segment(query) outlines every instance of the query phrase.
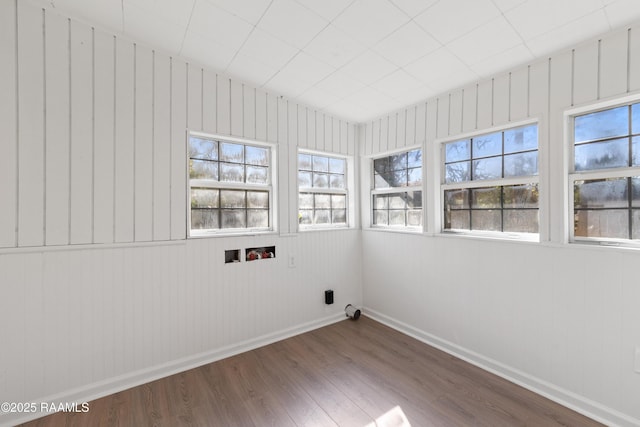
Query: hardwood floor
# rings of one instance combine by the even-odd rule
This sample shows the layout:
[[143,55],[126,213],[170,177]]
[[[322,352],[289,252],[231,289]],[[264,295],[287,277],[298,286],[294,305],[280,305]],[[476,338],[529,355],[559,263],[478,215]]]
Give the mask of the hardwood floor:
[[23,425],[28,426],[204,426],[392,426],[596,426],[600,424],[542,397],[363,316],[357,321],[344,321],[267,346],[159,380],[90,402],[89,413],[57,413]]

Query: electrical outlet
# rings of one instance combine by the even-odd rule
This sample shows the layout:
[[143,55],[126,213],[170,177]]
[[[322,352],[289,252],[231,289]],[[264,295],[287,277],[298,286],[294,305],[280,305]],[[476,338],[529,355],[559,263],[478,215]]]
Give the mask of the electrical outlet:
[[635,360],[634,369],[636,373],[640,373],[640,345],[637,345],[635,349]]
[[296,266],[296,259],[294,255],[289,255],[289,259],[288,266],[290,268],[295,268]]

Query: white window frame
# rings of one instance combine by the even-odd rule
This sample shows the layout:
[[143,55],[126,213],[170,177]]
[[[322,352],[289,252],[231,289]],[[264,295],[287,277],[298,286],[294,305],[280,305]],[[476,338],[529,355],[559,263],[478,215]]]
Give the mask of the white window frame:
[[[301,193],[307,193],[337,195],[345,195],[346,220],[345,224],[300,224],[298,221],[298,230],[303,231],[341,229],[352,227],[353,221],[353,204],[350,197],[350,190],[353,186],[353,161],[349,156],[333,153],[303,149],[299,149],[296,156],[296,182],[298,190],[298,199],[296,204],[298,213],[300,212],[299,203],[299,197]],[[298,177],[300,170],[300,166],[298,160],[300,154],[329,158],[342,159],[345,163],[345,174],[344,172],[345,185],[345,189],[335,188],[300,187]]]
[[566,197],[568,209],[567,214],[567,238],[569,244],[578,244],[636,248],[640,248],[640,242],[629,239],[602,237],[591,237],[575,236],[574,217],[575,219],[574,192],[575,181],[604,179],[611,178],[626,178],[640,176],[640,166],[631,166],[583,171],[575,171],[575,142],[574,131],[575,117],[630,105],[640,103],[640,95],[636,94],[568,110],[564,112],[566,150],[567,156],[566,163],[567,175]]
[[[543,190],[540,183],[541,159],[541,151],[540,121],[535,118],[522,121],[510,123],[506,125],[494,127],[475,132],[458,135],[452,138],[441,139],[436,142],[440,145],[439,167],[440,171],[439,205],[440,215],[439,231],[441,235],[480,237],[492,238],[504,240],[515,240],[535,242],[539,242],[542,231],[542,197],[538,197],[538,233],[480,230],[459,230],[445,229],[445,223],[446,217],[444,213],[445,203],[445,191],[450,190],[497,187],[505,187],[517,185],[537,184],[540,194]],[[445,183],[446,173],[445,161],[446,145],[457,141],[476,138],[480,136],[507,131],[536,124],[538,136],[538,146],[537,150],[538,162],[538,175],[532,175],[480,180],[473,180],[451,183]],[[500,156],[504,158],[504,151]]]
[[[376,230],[416,233],[417,232],[423,232],[426,226],[426,212],[425,169],[426,165],[425,160],[425,151],[423,145],[416,145],[414,146],[404,147],[400,149],[382,153],[378,153],[367,158],[369,166],[368,174],[370,182],[369,201],[369,229]],[[422,199],[421,214],[421,226],[413,226],[407,225],[403,226],[389,225],[380,225],[374,223],[374,211],[375,209],[374,196],[379,195],[409,192],[412,191],[420,191]],[[399,187],[375,188],[375,169],[373,165],[375,160],[399,154],[412,152],[411,151],[421,150],[421,183],[418,185]]]
[[[192,238],[237,235],[244,235],[267,234],[276,232],[277,210],[277,199],[276,195],[277,183],[277,164],[277,145],[259,141],[216,134],[211,134],[188,130],[186,147],[187,215],[187,237]],[[218,141],[257,147],[268,149],[269,155],[268,168],[269,168],[267,185],[217,181],[205,179],[191,179],[189,163],[190,159],[189,152],[189,141],[191,136]],[[269,203],[268,216],[269,228],[230,228],[208,229],[191,229],[191,191],[192,187],[217,189],[222,190],[245,190],[267,191],[269,195]]]

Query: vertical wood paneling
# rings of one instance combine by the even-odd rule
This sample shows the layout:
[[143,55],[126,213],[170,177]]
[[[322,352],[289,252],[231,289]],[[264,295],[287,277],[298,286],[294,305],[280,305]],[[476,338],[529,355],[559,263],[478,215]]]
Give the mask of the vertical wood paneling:
[[316,132],[315,140],[315,149],[322,151],[326,150],[325,149],[325,124],[326,116],[322,113],[314,111],[315,119],[315,134]]
[[199,67],[189,63],[188,62],[187,67],[188,78],[187,83],[188,92],[187,93],[187,122],[189,130],[202,131],[203,129],[203,70]]
[[307,140],[308,136],[307,131],[307,123],[308,121],[307,108],[299,105],[297,107],[297,127],[298,129],[297,144],[299,148],[307,148]]
[[256,114],[255,89],[247,85],[243,85],[243,136],[247,138],[256,139]]
[[462,121],[462,132],[470,132],[476,128],[477,116],[477,84],[467,86],[463,90]]
[[70,240],[71,244],[80,243],[90,243],[93,239],[93,144],[93,83],[92,79],[93,67],[93,39],[92,29],[71,20],[71,139],[70,143],[71,159],[71,173]]
[[69,243],[70,203],[70,175],[69,171],[70,161],[69,143],[70,139],[70,70],[69,41],[70,25],[69,20],[54,13],[47,13],[45,17],[46,45],[45,53],[46,81],[46,168],[46,207],[45,240],[47,245],[63,245]]
[[230,104],[231,112],[231,135],[241,137],[243,136],[244,128],[243,118],[244,108],[243,104],[244,100],[243,93],[243,85],[237,81],[231,80],[230,83]]
[[116,128],[115,151],[115,201],[114,205],[115,225],[115,242],[131,242],[134,238],[134,189],[133,185],[134,179],[134,50],[131,44],[117,38],[116,45]]
[[381,118],[380,123],[380,130],[379,147],[378,151],[383,152],[389,150],[389,130],[390,118],[388,115]]
[[366,124],[364,131],[365,135],[364,136],[364,141],[363,154],[368,155],[372,153],[373,135],[373,130],[374,126],[373,122],[371,122]]
[[3,59],[0,64],[0,114],[0,144],[0,200],[5,201],[0,209],[0,247],[13,247],[17,245],[16,237],[17,217],[16,213],[17,199],[17,174],[18,154],[17,115],[17,54],[16,47],[17,43],[16,36],[16,2],[9,1],[3,3],[0,15],[0,57]]
[[450,105],[449,134],[452,135],[458,134],[462,131],[463,111],[463,90],[458,90],[451,93],[450,100]]
[[504,74],[499,76],[494,79],[493,96],[493,118],[492,125],[501,125],[506,123],[510,120],[509,116],[510,110],[510,74]]
[[306,124],[307,129],[306,148],[315,148],[316,144],[316,114],[315,110],[312,110],[308,108],[306,110],[307,115],[307,119]]
[[287,133],[287,141],[290,146],[290,150],[295,152],[298,144],[298,106],[294,102],[287,101],[284,103],[286,107],[287,123],[288,128]]
[[187,109],[186,64],[181,61],[171,58],[171,65],[171,187],[171,239],[184,239],[186,235],[186,166],[186,130],[187,126],[186,109]]
[[445,95],[438,98],[437,101],[437,138],[443,138],[449,136],[450,104],[450,95]]
[[147,48],[136,46],[135,53],[135,145],[134,156],[135,160],[134,167],[135,172],[134,179],[135,184],[134,193],[134,209],[135,213],[134,236],[135,241],[151,241],[153,236],[153,178],[154,142],[152,138],[154,134],[153,111],[153,61],[152,52]]
[[360,139],[358,136],[358,130],[355,125],[351,124],[352,123],[347,123],[347,143],[348,145],[347,154],[354,156],[359,152],[358,148],[361,143]]
[[628,60],[629,64],[629,90],[631,91],[640,90],[640,27],[634,27],[629,30],[628,38],[629,50],[629,56]]
[[340,149],[341,154],[350,154],[349,137],[349,127],[350,127],[348,123],[344,121],[339,121],[339,127]]
[[477,112],[475,129],[485,129],[492,126],[493,114],[493,80],[484,80],[477,85]]
[[43,10],[28,2],[20,1],[18,7],[18,109],[18,176],[18,230],[19,246],[41,246],[44,242],[44,177],[44,138],[44,77]]
[[428,144],[432,144],[437,137],[438,110],[438,99],[432,99],[425,105],[426,111],[426,140]]
[[529,94],[529,67],[521,68],[511,73],[510,90],[510,120],[515,121],[522,120],[528,116]]
[[231,111],[230,107],[231,99],[230,86],[231,82],[229,78],[219,75],[217,77],[217,105],[216,109],[217,113],[217,132],[224,135],[229,135],[231,131]]
[[260,90],[256,90],[256,139],[260,141],[267,141],[267,94]]
[[407,109],[403,109],[398,111],[396,121],[396,147],[405,147],[407,144]]
[[94,243],[109,243],[114,241],[114,217],[113,213],[114,197],[114,146],[115,106],[115,76],[114,72],[115,60],[115,38],[96,30],[95,35],[94,55],[95,59],[94,70],[94,89],[95,93],[94,102],[95,113],[94,118],[94,200]]
[[548,108],[549,82],[549,61],[545,59],[545,60],[535,63],[530,66],[529,77],[529,94],[528,115],[531,117],[540,116],[547,113]]
[[213,134],[217,133],[217,95],[216,91],[217,77],[215,73],[208,70],[203,70],[202,85],[202,128],[204,132],[213,133]]
[[573,84],[572,101],[572,105],[578,105],[598,99],[598,68],[599,42],[592,42],[581,46],[573,51],[573,73],[572,80]]
[[417,108],[415,105],[407,108],[406,113],[405,136],[405,145],[412,146],[416,144],[416,116]]
[[280,143],[288,144],[289,140],[288,135],[288,108],[287,101],[280,97],[278,97],[277,100],[276,112],[277,122],[277,142]]
[[333,151],[338,153],[342,153],[341,143],[340,124],[340,120],[334,117],[332,117],[332,131]]
[[381,134],[381,130],[382,118],[373,121],[372,126],[372,142],[370,154],[375,154],[381,152],[380,144]]
[[388,137],[387,142],[387,150],[393,150],[400,146],[398,139],[398,113],[396,112],[388,115],[388,124],[387,133]]
[[627,71],[628,45],[628,30],[617,32],[602,39],[600,49],[600,71],[599,76],[600,98],[605,98],[626,93],[628,81]]
[[427,106],[426,101],[425,103],[421,103],[416,106],[416,144],[422,144],[426,139],[426,110]]
[[153,240],[169,240],[171,225],[171,136],[171,84],[170,57],[154,51],[153,64],[153,179]]
[[266,113],[267,127],[267,141],[272,142],[278,142],[278,98],[271,94],[267,94],[267,109]]

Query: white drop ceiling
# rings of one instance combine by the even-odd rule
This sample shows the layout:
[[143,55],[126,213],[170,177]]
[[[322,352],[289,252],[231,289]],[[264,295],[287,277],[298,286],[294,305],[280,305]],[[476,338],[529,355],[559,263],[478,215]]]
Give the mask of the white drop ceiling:
[[175,56],[183,57],[267,91],[354,122],[363,122],[399,108],[548,55],[554,52],[636,21],[640,19],[640,0],[40,0],[47,7],[100,28],[132,39]]

